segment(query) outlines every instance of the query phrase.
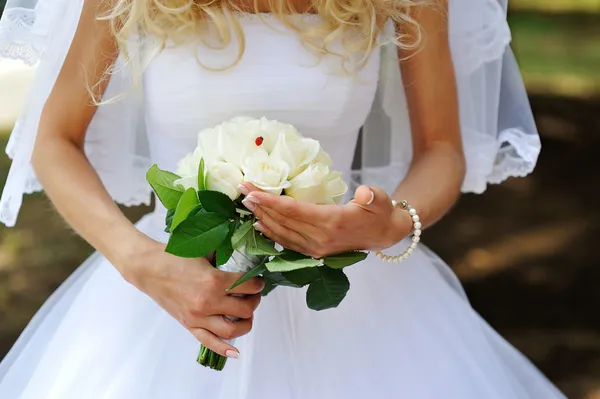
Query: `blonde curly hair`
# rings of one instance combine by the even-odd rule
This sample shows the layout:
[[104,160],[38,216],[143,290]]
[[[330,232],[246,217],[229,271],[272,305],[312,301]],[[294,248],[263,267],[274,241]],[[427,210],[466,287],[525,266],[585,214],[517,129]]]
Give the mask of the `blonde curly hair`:
[[[377,45],[386,21],[390,20],[402,28],[394,36],[385,38],[395,43],[399,48],[407,50],[417,49],[423,37],[418,23],[411,15],[411,9],[425,4],[423,0],[309,0],[309,8],[305,10],[296,10],[293,0],[250,0],[254,3],[243,9],[233,0],[111,0],[109,11],[103,18],[110,21],[112,31],[117,40],[120,50],[126,52],[127,39],[133,34],[141,32],[152,35],[164,46],[168,41],[180,44],[194,38],[201,40],[208,27],[216,31],[220,48],[227,47],[235,36],[239,45],[238,57],[231,66],[235,65],[242,57],[245,49],[244,33],[238,18],[239,14],[256,13],[262,18],[266,15],[261,12],[261,5],[266,6],[270,13],[299,34],[305,44],[322,54],[334,54],[346,59],[352,54],[360,52],[368,55]],[[319,15],[319,23],[300,27],[295,25],[291,15],[308,12]],[[331,50],[331,44],[340,38],[344,44],[344,54],[337,54]],[[344,40],[348,33],[354,40]]]

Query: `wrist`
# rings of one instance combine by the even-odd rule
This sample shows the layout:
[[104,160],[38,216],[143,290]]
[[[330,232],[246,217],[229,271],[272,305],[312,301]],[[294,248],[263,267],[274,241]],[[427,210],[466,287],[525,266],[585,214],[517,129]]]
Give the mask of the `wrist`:
[[140,272],[144,266],[148,264],[151,259],[155,259],[156,255],[164,251],[164,244],[157,242],[141,232],[137,230],[114,247],[111,256],[107,257],[123,277],[127,281],[137,286],[137,282]]
[[407,211],[398,206],[394,206],[392,210],[391,216],[390,221],[391,219],[392,228],[395,234],[395,238],[394,244],[398,243],[405,238],[412,232],[413,228],[413,222],[411,216]]
[[[411,206],[407,201],[402,201],[399,203],[392,201],[393,209],[395,211],[400,209],[409,216],[410,224],[410,231],[405,235],[411,234],[411,241],[410,246],[398,255],[391,256],[380,251],[375,252],[377,257],[387,262],[391,262],[398,263],[408,258],[416,249],[421,237],[422,230],[422,223],[419,215],[416,209]],[[392,217],[391,219],[398,223],[404,224],[396,217]]]

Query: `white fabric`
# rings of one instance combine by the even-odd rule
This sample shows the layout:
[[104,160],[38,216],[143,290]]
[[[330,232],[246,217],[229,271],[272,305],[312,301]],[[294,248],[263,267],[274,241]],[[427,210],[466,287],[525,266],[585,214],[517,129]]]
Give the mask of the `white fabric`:
[[[421,399],[565,399],[520,353],[507,343],[472,310],[456,278],[445,264],[423,246],[405,263],[398,265],[385,264],[373,257],[347,270],[351,283],[350,294],[338,309],[321,312],[310,311],[305,307],[304,289],[278,288],[263,300],[256,313],[253,331],[235,342],[241,353],[240,359],[229,361],[224,371],[219,373],[201,367],[194,360],[200,346],[191,335],[149,298],[126,283],[105,259],[97,255],[89,259],[59,288],[38,313],[0,366],[0,397],[4,399],[374,399],[400,398]],[[141,221],[138,228],[163,241],[162,218],[151,215]],[[405,241],[392,250],[397,251],[407,246]]]
[[[443,262],[421,245],[407,262],[400,265],[385,264],[372,256],[362,263],[347,269],[351,283],[351,292],[339,308],[320,313],[306,308],[304,290],[278,288],[264,299],[256,314],[254,331],[235,342],[241,352],[241,359],[229,361],[225,371],[217,373],[196,364],[195,359],[199,346],[195,339],[147,296],[125,282],[106,259],[95,254],[59,288],[38,313],[0,366],[0,397],[8,399],[193,399],[361,399],[365,398],[540,399],[565,398],[527,360],[493,331],[471,308],[456,277]],[[320,64],[299,42],[297,36],[280,25],[277,33],[254,17],[246,17],[243,23],[247,39],[246,54],[238,66],[225,72],[212,72],[199,66],[192,54],[197,53],[205,64],[223,63],[236,54],[232,47],[222,53],[200,45],[166,49],[152,61],[144,75],[144,103],[150,159],[163,168],[174,169],[176,162],[196,143],[196,132],[236,115],[264,116],[292,123],[307,135],[319,140],[342,172],[349,173],[359,129],[369,114],[377,89],[381,58],[378,52],[372,54],[366,66],[355,77],[341,72],[338,58],[325,57]],[[137,227],[155,239],[165,241],[163,208],[141,220]],[[404,241],[389,251],[398,252],[409,244]]]
[[[506,21],[506,0],[450,0],[450,40],[459,91],[461,125],[467,164],[467,174],[462,188],[464,192],[483,193],[488,183],[498,183],[511,176],[523,176],[533,171],[540,149],[540,143],[520,74],[509,47],[510,33]],[[42,190],[29,163],[42,108],[64,60],[68,46],[76,28],[83,0],[9,0],[0,25],[0,57],[20,59],[29,64],[40,64],[26,108],[15,125],[6,153],[14,160],[0,203],[0,221],[10,227],[16,222],[23,194]],[[87,134],[86,149],[89,157],[115,201],[128,205],[149,203],[150,191],[143,177],[150,163],[142,114],[141,96],[131,93],[117,104],[101,108],[94,118]],[[406,103],[395,49],[383,45],[380,79],[372,110],[364,125],[361,167],[351,175],[353,183],[377,184],[391,193],[408,169],[412,155],[410,132]],[[119,67],[111,80],[107,95],[110,99],[132,88],[131,67]],[[147,63],[153,53],[144,42],[133,61]]]

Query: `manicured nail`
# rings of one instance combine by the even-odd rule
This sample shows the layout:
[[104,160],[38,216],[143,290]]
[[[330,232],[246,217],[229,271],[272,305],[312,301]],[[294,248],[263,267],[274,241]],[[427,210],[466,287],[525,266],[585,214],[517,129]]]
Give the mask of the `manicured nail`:
[[365,204],[367,205],[371,205],[373,202],[375,198],[375,195],[373,191],[371,191],[371,199]]
[[264,227],[261,222],[257,222],[253,224],[253,226],[256,230],[260,232],[264,232]]
[[255,197],[251,195],[249,196],[247,196],[242,202],[243,205],[247,207],[250,211],[254,211],[255,210],[257,205],[259,202],[259,200]]
[[227,350],[226,353],[226,355],[228,358],[237,359],[239,358],[239,353],[233,350]]
[[250,191],[249,190],[245,185],[241,184],[237,187],[237,188],[239,192],[245,196],[249,194]]

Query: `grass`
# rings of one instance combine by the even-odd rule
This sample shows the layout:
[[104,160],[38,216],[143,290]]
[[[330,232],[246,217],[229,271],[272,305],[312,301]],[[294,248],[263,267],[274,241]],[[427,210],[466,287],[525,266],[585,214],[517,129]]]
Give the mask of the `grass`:
[[513,46],[528,88],[530,92],[556,94],[576,97],[597,95],[600,91],[600,18],[600,0],[509,0],[509,20],[513,33]]
[[579,12],[596,13],[600,12],[600,0],[509,0],[509,5],[511,9],[518,10],[527,10],[549,12],[558,12],[562,13],[571,12]]
[[545,92],[573,96],[583,96],[594,95],[600,92],[600,30],[599,15],[579,13],[567,14],[542,14],[530,12],[512,12],[509,19],[513,34],[513,47],[529,90],[533,92]]

